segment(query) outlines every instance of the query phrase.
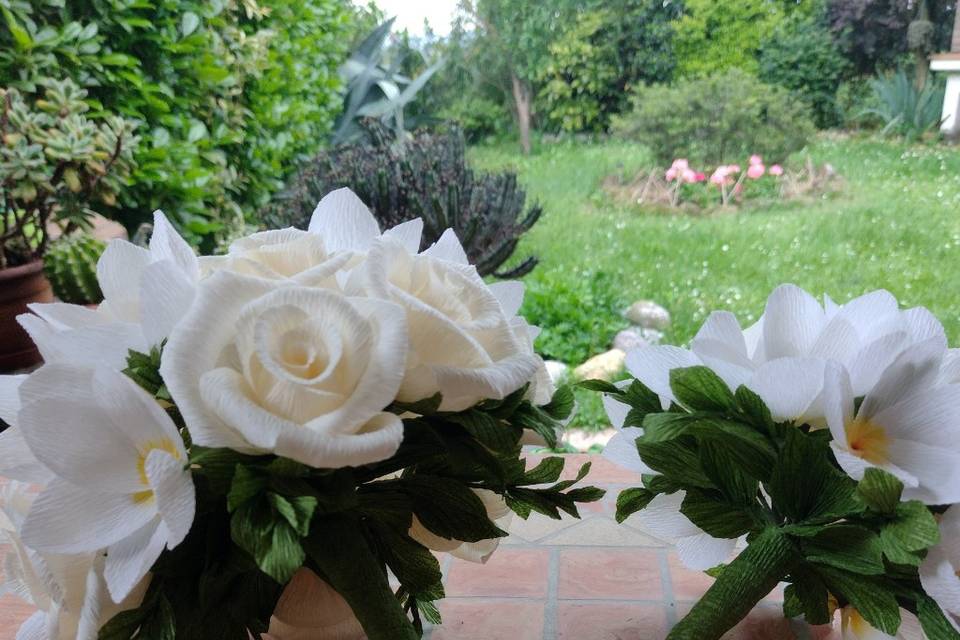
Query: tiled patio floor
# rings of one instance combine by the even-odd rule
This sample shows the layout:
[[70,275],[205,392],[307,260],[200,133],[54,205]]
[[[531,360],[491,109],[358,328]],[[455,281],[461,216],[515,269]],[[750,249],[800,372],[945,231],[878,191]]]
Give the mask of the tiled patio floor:
[[[617,492],[622,488],[636,485],[639,479],[596,456],[569,456],[566,472],[572,475],[587,458],[594,462],[587,482],[609,489],[603,502],[586,506],[581,521],[570,518],[556,521],[534,515],[526,522],[515,518],[511,536],[484,567],[446,557],[444,563],[447,598],[439,605],[445,624],[427,632],[426,640],[661,640],[712,582],[708,576],[682,568],[672,547],[648,533],[633,518],[618,526],[613,517]],[[779,605],[782,595],[778,589],[756,609],[750,618],[727,636],[727,640],[789,640],[796,637],[789,622],[783,619]],[[14,640],[19,622],[29,616],[29,609],[9,596],[0,599],[0,640]],[[820,629],[813,637],[826,638],[829,630]]]

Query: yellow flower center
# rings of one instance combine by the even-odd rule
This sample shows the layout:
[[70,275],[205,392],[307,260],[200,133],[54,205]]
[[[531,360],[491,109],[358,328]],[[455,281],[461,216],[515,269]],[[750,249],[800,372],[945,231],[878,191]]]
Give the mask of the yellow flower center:
[[852,453],[873,464],[883,464],[889,460],[889,438],[884,428],[866,419],[857,418],[847,429],[847,437],[848,445]]
[[150,484],[145,467],[147,458],[151,451],[158,449],[167,452],[177,460],[181,460],[181,455],[174,443],[170,440],[165,438],[158,441],[152,441],[148,443],[141,449],[138,457],[137,468],[140,480],[142,485],[149,488],[133,494],[133,501],[137,504],[148,502],[154,498],[154,492],[150,488]]
[[868,632],[872,630],[872,628],[859,613],[857,610],[851,607],[846,608],[848,628],[858,637],[864,636]]

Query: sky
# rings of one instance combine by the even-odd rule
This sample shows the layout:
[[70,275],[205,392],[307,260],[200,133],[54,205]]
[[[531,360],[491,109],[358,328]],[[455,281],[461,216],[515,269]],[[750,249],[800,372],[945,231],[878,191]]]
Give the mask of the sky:
[[[455,11],[457,0],[376,0],[377,6],[381,8],[387,17],[396,16],[395,29],[400,30],[407,29],[412,36],[420,36],[424,34],[424,19],[428,20],[432,30],[438,35],[448,35],[451,21]],[[353,0],[357,4],[366,4],[361,0]]]

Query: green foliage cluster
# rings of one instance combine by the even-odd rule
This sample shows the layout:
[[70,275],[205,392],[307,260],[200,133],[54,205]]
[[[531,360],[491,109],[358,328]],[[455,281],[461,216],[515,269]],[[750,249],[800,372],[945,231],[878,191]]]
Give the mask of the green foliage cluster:
[[300,158],[316,151],[329,130],[339,103],[340,82],[337,70],[347,51],[351,9],[343,0],[229,0],[172,2],[165,0],[101,0],[76,2],[20,0],[4,4],[0,40],[0,82],[34,95],[50,78],[69,77],[90,91],[86,101],[93,113],[110,112],[141,121],[142,142],[135,154],[138,167],[111,214],[132,228],[159,207],[172,215],[193,239],[217,232],[251,212],[281,186]]
[[[176,548],[164,551],[153,568],[149,588],[140,607],[116,615],[100,631],[99,640],[146,638],[153,640],[229,640],[264,633],[283,587],[302,566],[314,571],[345,598],[371,640],[414,640],[422,636],[424,621],[440,623],[440,616],[434,602],[444,597],[441,568],[435,555],[409,535],[414,518],[435,536],[472,543],[508,535],[493,523],[475,489],[484,489],[501,495],[509,508],[525,520],[533,511],[558,520],[564,514],[579,518],[578,504],[600,500],[605,492],[592,487],[574,487],[590,470],[587,462],[572,480],[558,480],[566,464],[562,458],[548,458],[528,470],[520,453],[523,430],[532,429],[555,447],[560,423],[574,409],[571,389],[558,390],[550,404],[537,406],[524,399],[526,386],[503,400],[485,402],[458,413],[439,413],[440,395],[414,404],[392,406],[387,409],[404,416],[404,440],[395,456],[377,463],[337,469],[314,469],[286,458],[191,446],[189,454],[197,502],[196,518],[186,539]],[[160,348],[149,354],[130,352],[128,375],[149,392],[167,400],[171,417],[185,427],[159,376]],[[400,584],[395,594],[388,581],[388,569]]]
[[115,204],[118,193],[135,167],[132,156],[138,142],[133,121],[111,114],[90,112],[86,92],[70,80],[48,80],[40,88],[40,97],[26,97],[16,88],[0,88],[0,268],[23,264],[43,255],[48,242],[47,225],[61,225],[68,229],[87,226],[94,209]]
[[290,186],[259,213],[267,228],[294,226],[305,228],[318,201],[329,192],[347,186],[367,205],[384,229],[418,217],[424,221],[423,249],[437,241],[445,230],[454,229],[470,260],[482,275],[492,274],[501,277],[520,277],[533,269],[538,260],[531,256],[503,271],[499,268],[512,257],[521,237],[538,221],[543,210],[537,205],[526,208],[526,196],[513,173],[475,173],[466,163],[464,135],[456,128],[435,133],[421,131],[409,137],[397,134],[380,123],[368,121],[366,138],[355,143],[340,146],[318,156],[302,170]]
[[671,86],[640,87],[632,96],[633,110],[614,119],[613,131],[620,136],[649,146],[660,163],[667,166],[674,158],[688,158],[692,164],[715,166],[722,163],[738,162],[754,153],[762,155],[768,163],[782,162],[792,153],[802,148],[814,131],[808,108],[793,97],[786,89],[765,84],[740,69],[731,69],[702,79],[684,79]]
[[60,301],[73,304],[96,304],[104,299],[97,278],[97,264],[106,247],[106,243],[85,233],[78,233],[59,239],[51,244],[43,258],[45,275],[50,282],[54,293]]
[[628,489],[617,497],[617,521],[645,508],[656,496],[685,491],[680,513],[705,532],[715,538],[734,539],[747,535],[748,548],[729,564],[711,572],[718,580],[668,636],[668,640],[717,640],[743,617],[782,580],[788,582],[783,606],[786,617],[804,617],[812,626],[830,623],[830,596],[841,606],[851,605],[875,628],[893,637],[901,626],[901,605],[918,616],[927,636],[943,640],[960,637],[919,584],[918,568],[928,549],[939,542],[939,528],[932,512],[920,501],[901,501],[902,482],[880,469],[870,469],[858,483],[841,470],[831,451],[829,430],[813,430],[807,424],[775,423],[763,401],[744,385],[733,391],[706,366],[671,370],[670,385],[677,401],[664,413],[659,396],[635,379],[625,390],[607,383],[587,383],[631,407],[624,426],[643,427],[643,435],[635,440],[640,459],[657,474],[643,477],[643,487]]
[[816,18],[796,16],[780,24],[761,45],[758,52],[758,77],[767,84],[783,86],[791,91],[800,99],[810,105],[815,123],[819,128],[828,128],[842,123],[836,100],[836,92],[843,78],[849,74],[849,65],[838,49],[829,31]]
[[875,116],[883,122],[883,134],[892,132],[912,141],[933,130],[940,124],[945,90],[942,80],[928,82],[922,89],[918,89],[914,80],[901,68],[896,72],[882,75],[870,81],[875,106],[866,110],[863,114]]
[[614,277],[602,271],[582,270],[573,277],[561,271],[552,270],[539,273],[537,279],[528,279],[521,313],[530,323],[542,329],[536,341],[536,349],[544,358],[562,361],[576,366],[596,354],[606,350],[618,331],[630,324],[619,315],[627,304],[617,293]]
[[796,3],[779,0],[739,0],[735,2],[717,2],[713,0],[684,0],[684,13],[676,22],[676,34],[674,38],[678,74],[682,77],[703,77],[732,68],[737,68],[755,74],[758,68],[756,54],[762,43],[767,40],[789,14],[806,10],[811,3]]

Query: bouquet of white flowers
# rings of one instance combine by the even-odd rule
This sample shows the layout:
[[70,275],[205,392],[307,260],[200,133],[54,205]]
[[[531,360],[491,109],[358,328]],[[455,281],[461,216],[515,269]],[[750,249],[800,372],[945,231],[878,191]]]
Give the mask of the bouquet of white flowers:
[[845,639],[916,638],[960,639],[960,506],[960,460],[960,351],[948,349],[943,327],[926,308],[900,310],[896,298],[884,291],[872,292],[841,306],[826,298],[824,305],[796,286],[784,285],[772,292],[760,321],[743,331],[732,313],[713,312],[687,349],[665,346],[642,348],[627,354],[627,367],[635,379],[616,386],[592,381],[587,385],[604,392],[609,415],[620,431],[605,452],[611,460],[644,474],[643,487],[626,490],[618,496],[617,517],[621,522],[635,513],[653,533],[676,540],[682,563],[717,577],[712,587],[668,636],[673,640],[715,640],[735,625],[780,582],[786,582],[784,614],[814,624],[828,624],[840,608]]
[[559,424],[573,409],[572,393],[554,388],[531,344],[536,331],[517,315],[524,289],[518,282],[487,284],[477,275],[452,231],[422,253],[419,219],[382,232],[366,207],[349,190],[339,190],[320,201],[308,230],[286,229],[253,234],[235,242],[224,256],[198,258],[158,212],[148,250],[119,240],[111,243],[97,266],[105,301],[96,310],[62,303],[36,305],[21,319],[46,361],[31,375],[0,377],[0,417],[12,426],[0,435],[0,474],[12,480],[3,490],[0,529],[12,545],[3,572],[7,587],[38,607],[17,638],[61,640],[191,639],[330,638],[412,639],[420,636],[423,620],[440,621],[434,602],[444,594],[435,550],[482,562],[494,551],[510,513],[577,514],[577,503],[598,500],[604,492],[558,481],[564,460],[552,457],[526,470],[520,444],[530,438],[555,445]]

